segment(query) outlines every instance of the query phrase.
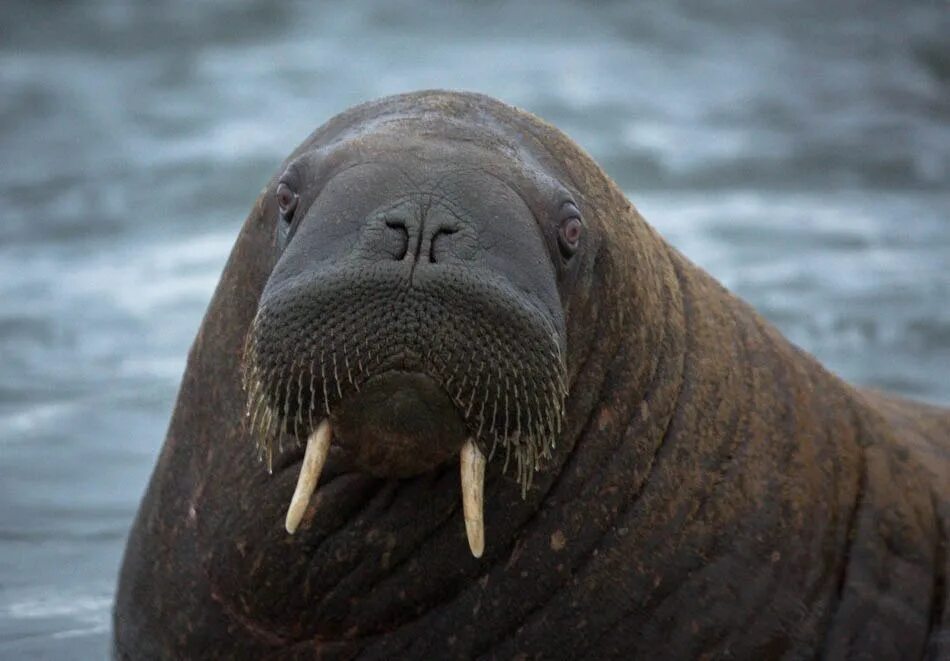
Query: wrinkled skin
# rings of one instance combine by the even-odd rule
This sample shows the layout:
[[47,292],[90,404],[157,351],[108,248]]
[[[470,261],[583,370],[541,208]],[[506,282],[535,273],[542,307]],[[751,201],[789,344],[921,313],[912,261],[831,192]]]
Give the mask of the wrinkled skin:
[[[330,120],[298,148],[262,193],[241,232],[190,355],[166,442],[128,542],[115,609],[115,651],[119,658],[415,658],[534,657],[647,658],[911,658],[950,655],[947,590],[950,463],[950,412],[853,388],[828,372],[661,239],[590,158],[560,132],[525,113],[477,95],[425,92],[367,103]],[[512,426],[465,416],[457,399],[418,349],[428,336],[446,346],[495,306],[507,311],[498,318],[521,331],[467,348],[520,351],[545,337],[562,351],[566,393],[560,429],[523,499],[519,471],[502,472],[502,450],[488,464],[485,488],[486,548],[481,560],[468,553],[460,508],[456,450],[465,435],[475,435],[486,450]],[[282,526],[302,453],[293,445],[313,424],[291,407],[279,428],[272,475],[254,457],[262,435],[246,422],[246,347],[269,300],[303,319],[303,330],[279,322],[259,336],[268,356],[307,355],[307,376],[319,365],[305,329],[327,322],[328,269],[350,269],[339,285],[368,320],[396,294],[371,304],[351,292],[402,291],[395,324],[367,323],[389,332],[382,345],[398,348],[370,370],[376,386],[317,397],[298,374],[298,391],[264,388],[271,403],[320,401],[341,431],[302,526],[293,537]],[[299,229],[283,231],[275,195],[282,176],[303,158],[310,168],[297,175]],[[556,238],[565,196],[579,209],[584,229],[576,254],[566,260]],[[424,196],[448,200],[463,227],[432,242],[447,215]],[[371,222],[398,197],[406,233]],[[459,327],[419,329],[439,306],[460,296],[468,299],[439,320]],[[526,349],[517,364],[557,365]],[[438,289],[451,270],[461,288]],[[389,284],[361,286],[382,272]],[[494,282],[484,295],[471,283]],[[384,401],[400,398],[389,417]],[[423,410],[429,423],[411,422]]]

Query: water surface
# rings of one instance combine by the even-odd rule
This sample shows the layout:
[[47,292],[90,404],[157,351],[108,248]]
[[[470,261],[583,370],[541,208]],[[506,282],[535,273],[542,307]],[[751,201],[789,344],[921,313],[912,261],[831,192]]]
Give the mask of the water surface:
[[322,121],[354,103],[391,93],[435,87],[483,91],[535,112],[564,129],[595,156],[666,238],[754,305],[796,342],[853,382],[950,404],[950,311],[950,19],[944,3],[862,3],[852,11],[828,10],[823,2],[671,3],[483,3],[454,6],[410,1],[379,3],[154,2],[135,7],[119,0],[68,5],[48,2],[6,2],[0,17],[0,591],[0,657],[95,658],[108,655],[109,613],[124,539],[163,438],[187,351],[238,228],[263,184],[286,154]]

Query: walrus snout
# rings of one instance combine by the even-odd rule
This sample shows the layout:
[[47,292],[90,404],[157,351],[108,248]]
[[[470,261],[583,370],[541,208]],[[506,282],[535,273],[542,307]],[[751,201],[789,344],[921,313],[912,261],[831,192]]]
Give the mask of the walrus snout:
[[371,378],[361,390],[348,394],[330,417],[336,443],[357,468],[374,476],[403,478],[423,473],[448,460],[457,456],[468,434],[464,421],[448,394],[428,375],[417,372],[391,371]]
[[[405,476],[433,468],[444,457],[445,447],[457,447],[460,439],[470,436],[488,453],[499,443],[514,461],[518,479],[526,486],[540,459],[548,453],[559,431],[565,390],[565,370],[558,333],[536,304],[494,273],[451,265],[429,265],[410,274],[395,261],[377,261],[365,266],[337,266],[302,274],[264,296],[248,335],[244,363],[248,421],[263,454],[269,458],[286,433],[302,442],[327,417],[341,426],[341,437],[352,444],[351,453],[358,466],[375,475]],[[393,441],[393,446],[378,450],[386,444],[368,439],[369,428]]]

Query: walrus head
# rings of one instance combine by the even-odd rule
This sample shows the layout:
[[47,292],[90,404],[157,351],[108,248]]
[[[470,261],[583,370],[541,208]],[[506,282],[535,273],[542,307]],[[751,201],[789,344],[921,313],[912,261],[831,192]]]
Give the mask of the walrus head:
[[581,210],[568,188],[491,136],[486,128],[428,119],[373,125],[369,130],[295,153],[284,166],[273,187],[275,265],[266,284],[247,336],[244,366],[248,424],[269,467],[286,442],[308,444],[286,526],[292,533],[300,522],[332,442],[351,467],[378,477],[408,477],[428,471],[455,456],[461,456],[465,517],[473,554],[482,553],[481,499],[485,459],[501,447],[506,468],[511,461],[523,492],[554,446],[560,429],[566,390],[565,321],[557,284],[569,275],[584,236]]

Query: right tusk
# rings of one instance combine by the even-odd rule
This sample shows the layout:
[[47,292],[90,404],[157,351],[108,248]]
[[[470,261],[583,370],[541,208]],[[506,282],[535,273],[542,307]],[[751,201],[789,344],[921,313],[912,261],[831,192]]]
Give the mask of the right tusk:
[[296,486],[286,516],[285,526],[288,533],[294,534],[302,519],[309,503],[311,497],[315,490],[329,451],[331,436],[331,430],[328,418],[324,419],[313,433],[309,436],[302,465]]
[[470,548],[474,557],[480,558],[484,550],[484,522],[483,505],[485,458],[473,440],[469,439],[464,444],[460,453],[461,486],[465,527]]

